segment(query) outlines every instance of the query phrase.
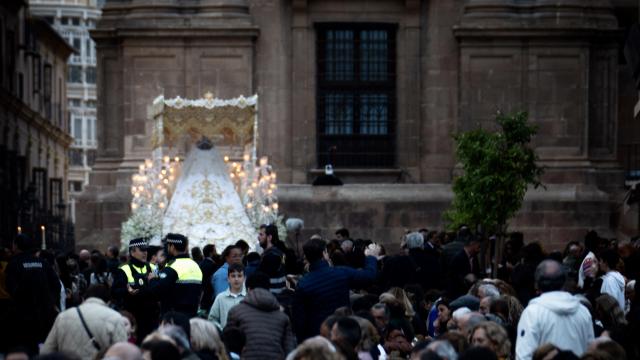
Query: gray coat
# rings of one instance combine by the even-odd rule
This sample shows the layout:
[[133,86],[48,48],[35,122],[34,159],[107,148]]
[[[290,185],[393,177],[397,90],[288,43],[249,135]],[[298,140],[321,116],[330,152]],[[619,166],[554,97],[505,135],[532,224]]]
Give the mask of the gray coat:
[[295,340],[293,336],[289,319],[280,309],[280,305],[274,295],[265,289],[258,288],[249,291],[246,298],[240,303],[232,308],[229,312],[226,327],[235,326],[244,332],[246,339],[246,345],[240,358],[244,359],[284,359],[288,353],[295,348]]

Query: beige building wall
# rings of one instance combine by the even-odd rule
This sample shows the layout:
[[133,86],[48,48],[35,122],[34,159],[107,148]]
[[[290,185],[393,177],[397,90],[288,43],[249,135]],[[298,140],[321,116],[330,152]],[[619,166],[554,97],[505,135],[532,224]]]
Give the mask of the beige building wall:
[[95,45],[89,34],[89,30],[94,28],[100,16],[99,3],[95,0],[29,0],[31,13],[47,21],[76,51],[68,60],[67,85],[67,97],[69,113],[69,132],[74,138],[69,153],[69,166],[67,187],[70,194],[70,219],[75,222],[75,207],[76,197],[89,182],[89,174],[96,157],[97,141],[96,108],[97,104],[96,95],[96,56]]
[[3,205],[0,209],[0,236],[5,247],[21,226],[23,232],[35,236],[40,236],[40,226],[45,225],[47,245],[63,248],[67,245],[66,208],[68,200],[65,184],[68,170],[67,151],[72,140],[68,133],[68,126],[66,102],[66,63],[73,50],[45,21],[29,14],[27,4],[20,1],[10,1],[0,6],[0,35],[3,39],[1,71],[3,75],[0,90],[0,127],[2,134],[0,145],[0,157],[2,162],[0,187],[3,194]]

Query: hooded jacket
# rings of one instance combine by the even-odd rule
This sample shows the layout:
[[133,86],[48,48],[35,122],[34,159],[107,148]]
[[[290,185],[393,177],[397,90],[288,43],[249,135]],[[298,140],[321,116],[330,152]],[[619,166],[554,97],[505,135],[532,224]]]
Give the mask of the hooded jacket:
[[610,271],[601,277],[603,281],[600,291],[602,294],[606,294],[610,295],[615,298],[621,308],[624,312],[625,306],[625,279],[619,272],[615,271]]
[[531,300],[523,312],[518,324],[516,347],[516,360],[529,360],[537,348],[543,344],[550,343],[563,350],[569,350],[580,356],[585,352],[590,341],[594,339],[594,334],[591,316],[587,308],[580,303],[579,299],[567,292],[561,291],[553,291],[545,293]]
[[275,296],[266,289],[256,288],[248,292],[245,299],[229,311],[227,322],[227,326],[234,326],[240,328],[246,336],[246,344],[241,355],[241,359],[268,359],[273,360],[285,358],[287,354],[295,348],[295,340],[292,333],[289,318],[280,310],[280,306]]

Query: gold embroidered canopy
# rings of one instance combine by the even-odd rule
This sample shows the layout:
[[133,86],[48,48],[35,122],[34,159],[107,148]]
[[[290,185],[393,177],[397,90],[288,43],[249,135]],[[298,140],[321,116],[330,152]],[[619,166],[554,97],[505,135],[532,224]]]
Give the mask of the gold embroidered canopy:
[[232,99],[217,99],[209,93],[203,99],[191,100],[178,97],[171,99],[166,99],[161,95],[153,101],[152,116],[155,124],[151,141],[153,149],[164,146],[172,147],[185,136],[189,136],[192,142],[199,140],[202,136],[209,138],[218,146],[227,149],[227,153],[242,154],[248,145],[252,147],[252,155],[255,154],[257,135],[257,94],[247,98],[243,96]]

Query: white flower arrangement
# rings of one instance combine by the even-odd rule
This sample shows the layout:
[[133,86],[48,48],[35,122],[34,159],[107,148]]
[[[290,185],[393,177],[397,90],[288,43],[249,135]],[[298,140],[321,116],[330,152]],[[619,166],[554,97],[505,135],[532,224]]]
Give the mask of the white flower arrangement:
[[162,233],[163,219],[180,170],[180,161],[178,157],[172,158],[165,156],[164,158],[150,159],[145,160],[139,167],[138,173],[132,175],[131,192],[132,196],[131,207],[132,212],[129,218],[122,224],[121,233],[121,243],[124,248],[131,239],[143,237],[150,241],[158,239]]
[[144,207],[133,211],[130,217],[122,224],[121,237],[123,246],[127,245],[129,240],[141,237],[149,239],[159,236],[162,232],[162,221],[164,214],[164,210],[157,207]]

